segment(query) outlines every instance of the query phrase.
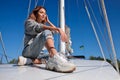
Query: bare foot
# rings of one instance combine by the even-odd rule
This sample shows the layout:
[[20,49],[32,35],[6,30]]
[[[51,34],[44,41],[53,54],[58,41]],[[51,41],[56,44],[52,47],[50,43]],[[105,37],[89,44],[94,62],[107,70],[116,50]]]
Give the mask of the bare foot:
[[46,60],[42,59],[34,59],[33,62],[35,64],[45,64],[46,62]]

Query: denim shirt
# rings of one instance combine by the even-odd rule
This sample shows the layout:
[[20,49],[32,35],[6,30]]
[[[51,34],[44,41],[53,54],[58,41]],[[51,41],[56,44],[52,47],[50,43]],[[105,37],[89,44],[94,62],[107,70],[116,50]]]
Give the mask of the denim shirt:
[[25,32],[24,43],[24,47],[25,47],[33,42],[33,40],[37,35],[37,34],[42,32],[43,30],[43,24],[41,23],[37,23],[35,20],[29,19],[25,22]]

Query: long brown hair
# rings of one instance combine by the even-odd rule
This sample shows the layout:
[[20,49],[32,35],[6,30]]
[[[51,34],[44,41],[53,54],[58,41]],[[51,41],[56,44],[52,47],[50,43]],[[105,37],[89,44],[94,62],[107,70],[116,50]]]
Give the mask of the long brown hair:
[[[37,14],[39,10],[43,8],[43,9],[47,10],[42,6],[37,6],[37,7],[33,9],[32,13],[29,15],[28,19],[32,19],[36,21],[37,17]],[[47,21],[45,20],[41,23],[45,23]]]

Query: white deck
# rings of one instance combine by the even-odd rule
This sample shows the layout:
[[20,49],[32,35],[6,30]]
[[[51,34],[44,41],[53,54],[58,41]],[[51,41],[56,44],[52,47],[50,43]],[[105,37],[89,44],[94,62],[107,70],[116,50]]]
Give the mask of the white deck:
[[120,76],[119,75],[114,69],[111,65],[106,62],[102,61],[85,60],[80,60],[76,59],[71,61],[73,62],[77,65],[77,69],[72,73],[61,73],[50,71],[45,69],[45,65],[44,64],[40,65],[28,66],[18,66],[14,64],[1,64],[0,67],[0,80],[120,80]]

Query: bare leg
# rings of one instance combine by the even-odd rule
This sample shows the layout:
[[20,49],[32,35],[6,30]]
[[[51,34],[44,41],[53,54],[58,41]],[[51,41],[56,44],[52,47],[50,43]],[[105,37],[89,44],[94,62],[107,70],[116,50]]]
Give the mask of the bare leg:
[[54,56],[57,52],[55,48],[54,47],[54,43],[53,39],[49,38],[48,40],[47,38],[45,45],[50,55],[50,57]]
[[[57,52],[55,48],[54,47],[54,43],[53,39],[49,38],[48,40],[47,38],[45,45],[50,55],[50,57],[54,56]],[[42,64],[41,60],[39,59],[34,59],[36,60],[32,60],[34,64]]]
[[31,61],[35,64],[45,64],[46,62],[46,60],[42,59],[44,60],[40,59],[35,59]]
[[39,59],[35,59],[31,61],[35,64],[42,64],[41,60]]

